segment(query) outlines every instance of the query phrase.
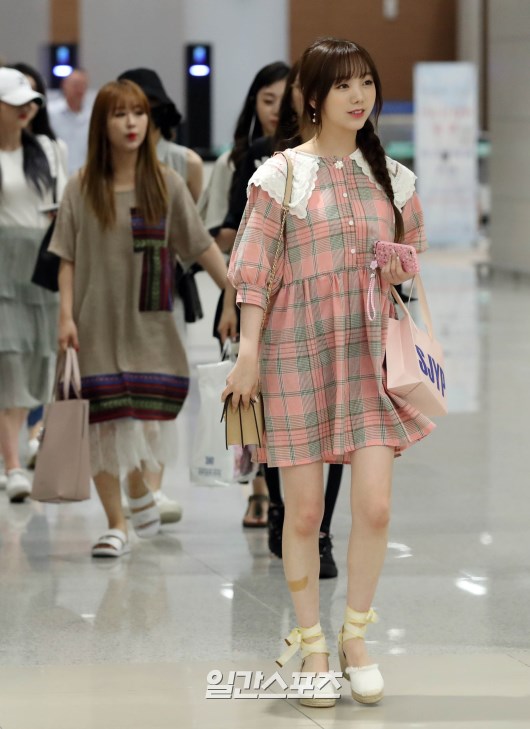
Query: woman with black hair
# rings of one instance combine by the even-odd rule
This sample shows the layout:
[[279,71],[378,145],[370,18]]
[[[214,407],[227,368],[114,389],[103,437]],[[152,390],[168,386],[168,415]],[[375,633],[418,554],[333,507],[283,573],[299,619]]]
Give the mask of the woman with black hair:
[[[62,140],[58,140],[51,126],[46,103],[40,104],[31,102],[30,121],[27,128],[33,135],[39,135],[39,140],[49,157],[54,158],[56,149],[58,156],[57,161],[62,167],[64,174],[68,177],[68,166],[67,159],[68,153],[66,143]],[[29,437],[28,446],[29,455],[28,468],[34,468],[39,442],[38,436],[42,428],[43,407],[41,406],[29,413],[28,420]],[[28,64],[21,62],[10,66],[24,74],[33,90],[42,95],[46,100],[46,85],[42,76],[37,70]],[[52,145],[52,141],[57,143],[56,148]]]
[[[33,102],[31,103],[30,122],[27,128],[35,135],[44,135],[55,141],[57,138],[50,124],[47,108],[45,103],[40,104]],[[45,98],[46,94],[46,86],[43,78],[37,70],[28,64],[22,62],[11,65],[11,67],[24,74],[33,90]]]
[[[247,200],[247,188],[250,179],[260,165],[277,151],[300,145],[309,140],[314,135],[314,128],[304,115],[303,100],[299,83],[300,60],[293,65],[287,79],[286,89],[280,105],[279,120],[275,134],[257,139],[250,147],[234,175],[229,200],[229,209],[223,224],[223,235],[227,240],[231,234],[234,240],[242,218]],[[342,464],[330,464],[325,493],[325,507],[319,535],[320,579],[335,578],[339,574],[332,552],[331,521],[339,492],[343,469]],[[266,479],[270,498],[268,518],[268,545],[271,553],[282,559],[282,536],[285,510],[282,496],[278,469],[265,466]],[[226,298],[231,298],[235,305],[236,291],[232,288],[226,288]]]
[[42,105],[45,97],[33,90],[24,74],[13,68],[0,68],[0,382],[0,446],[7,475],[7,490],[11,503],[23,501],[31,491],[30,481],[21,466],[18,449],[20,432],[29,412],[48,400],[55,358],[58,296],[31,283],[31,279],[41,240],[49,221],[45,211],[53,207],[53,177],[57,182],[57,193],[60,197],[66,181],[59,159],[58,145],[43,135],[35,136],[28,131],[32,115],[32,103]]
[[[248,148],[258,139],[264,136],[271,137],[275,132],[278,124],[280,103],[286,87],[286,80],[290,71],[289,66],[282,62],[275,62],[264,67],[257,73],[249,89],[235,128],[232,149],[220,156],[216,162],[208,185],[199,203],[200,212],[206,226],[224,252],[230,252],[235,237],[228,231],[228,236],[224,237],[225,231],[221,230],[228,210],[229,195],[234,173],[244,161]],[[266,528],[268,521],[268,509],[269,499],[266,480],[261,469],[253,482],[253,493],[249,496],[248,506],[243,519],[243,526],[247,528]],[[224,294],[221,294],[214,319],[213,335],[222,342],[230,335],[229,327],[235,324],[227,315],[227,311],[235,309],[235,300],[225,303]],[[275,491],[279,486],[276,478],[272,486]]]
[[[33,90],[43,96],[44,102],[40,105],[34,102],[31,103],[30,119],[27,130],[39,138],[40,143],[46,145],[46,138],[57,143],[57,149],[59,153],[59,162],[62,166],[65,176],[68,177],[68,151],[66,143],[62,139],[58,139],[51,125],[46,102],[47,87],[41,74],[34,68],[28,64],[21,62],[9,66],[24,74]],[[47,151],[48,155],[50,154],[50,147]]]
[[232,240],[226,247],[219,235],[228,207],[228,199],[234,171],[243,160],[247,150],[254,141],[264,136],[272,136],[276,130],[280,103],[285,89],[286,79],[289,73],[289,66],[282,62],[276,62],[263,67],[256,75],[249,89],[235,127],[232,148],[217,159],[208,184],[199,203],[200,212],[207,228],[216,239],[222,250],[230,251]]

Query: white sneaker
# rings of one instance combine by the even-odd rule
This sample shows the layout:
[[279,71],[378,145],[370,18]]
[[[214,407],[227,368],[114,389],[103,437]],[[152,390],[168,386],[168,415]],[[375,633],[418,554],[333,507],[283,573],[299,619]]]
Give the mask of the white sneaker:
[[26,497],[30,495],[31,491],[31,483],[25,471],[19,468],[20,469],[12,469],[7,472],[7,481],[6,488],[8,497],[11,503],[20,503],[24,501]]
[[159,510],[162,524],[175,523],[179,521],[182,517],[182,508],[176,500],[169,499],[161,490],[153,492],[155,502]]

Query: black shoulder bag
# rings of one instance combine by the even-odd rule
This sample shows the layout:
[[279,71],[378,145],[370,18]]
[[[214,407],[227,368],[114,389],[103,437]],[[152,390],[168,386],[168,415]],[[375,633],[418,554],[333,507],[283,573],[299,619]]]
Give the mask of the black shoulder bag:
[[[61,258],[48,250],[55,226],[55,215],[44,235],[40,245],[39,251],[31,281],[35,284],[53,292],[59,291],[58,280],[59,269]],[[52,187],[53,203],[57,204],[57,184],[58,164],[57,153],[54,149],[55,159],[55,174],[52,178]]]

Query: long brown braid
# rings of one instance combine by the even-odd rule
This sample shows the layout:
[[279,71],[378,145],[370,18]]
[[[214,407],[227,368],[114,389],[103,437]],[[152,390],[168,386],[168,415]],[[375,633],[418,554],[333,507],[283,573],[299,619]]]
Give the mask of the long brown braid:
[[390,176],[387,166],[385,152],[383,147],[371,121],[368,119],[362,129],[357,132],[357,144],[370,166],[375,178],[383,189],[392,205],[395,219],[395,241],[398,242],[402,241],[404,236],[404,225],[402,216],[394,201],[394,193]]

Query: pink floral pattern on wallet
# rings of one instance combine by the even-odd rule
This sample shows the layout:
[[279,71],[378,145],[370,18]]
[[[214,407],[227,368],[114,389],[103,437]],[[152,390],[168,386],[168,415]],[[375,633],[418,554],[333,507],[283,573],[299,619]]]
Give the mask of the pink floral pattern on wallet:
[[407,273],[417,274],[420,270],[416,249],[411,245],[402,244],[393,242],[381,241],[377,241],[375,245],[375,256],[379,267],[382,268],[387,264],[393,251],[396,253],[400,260],[404,271]]

